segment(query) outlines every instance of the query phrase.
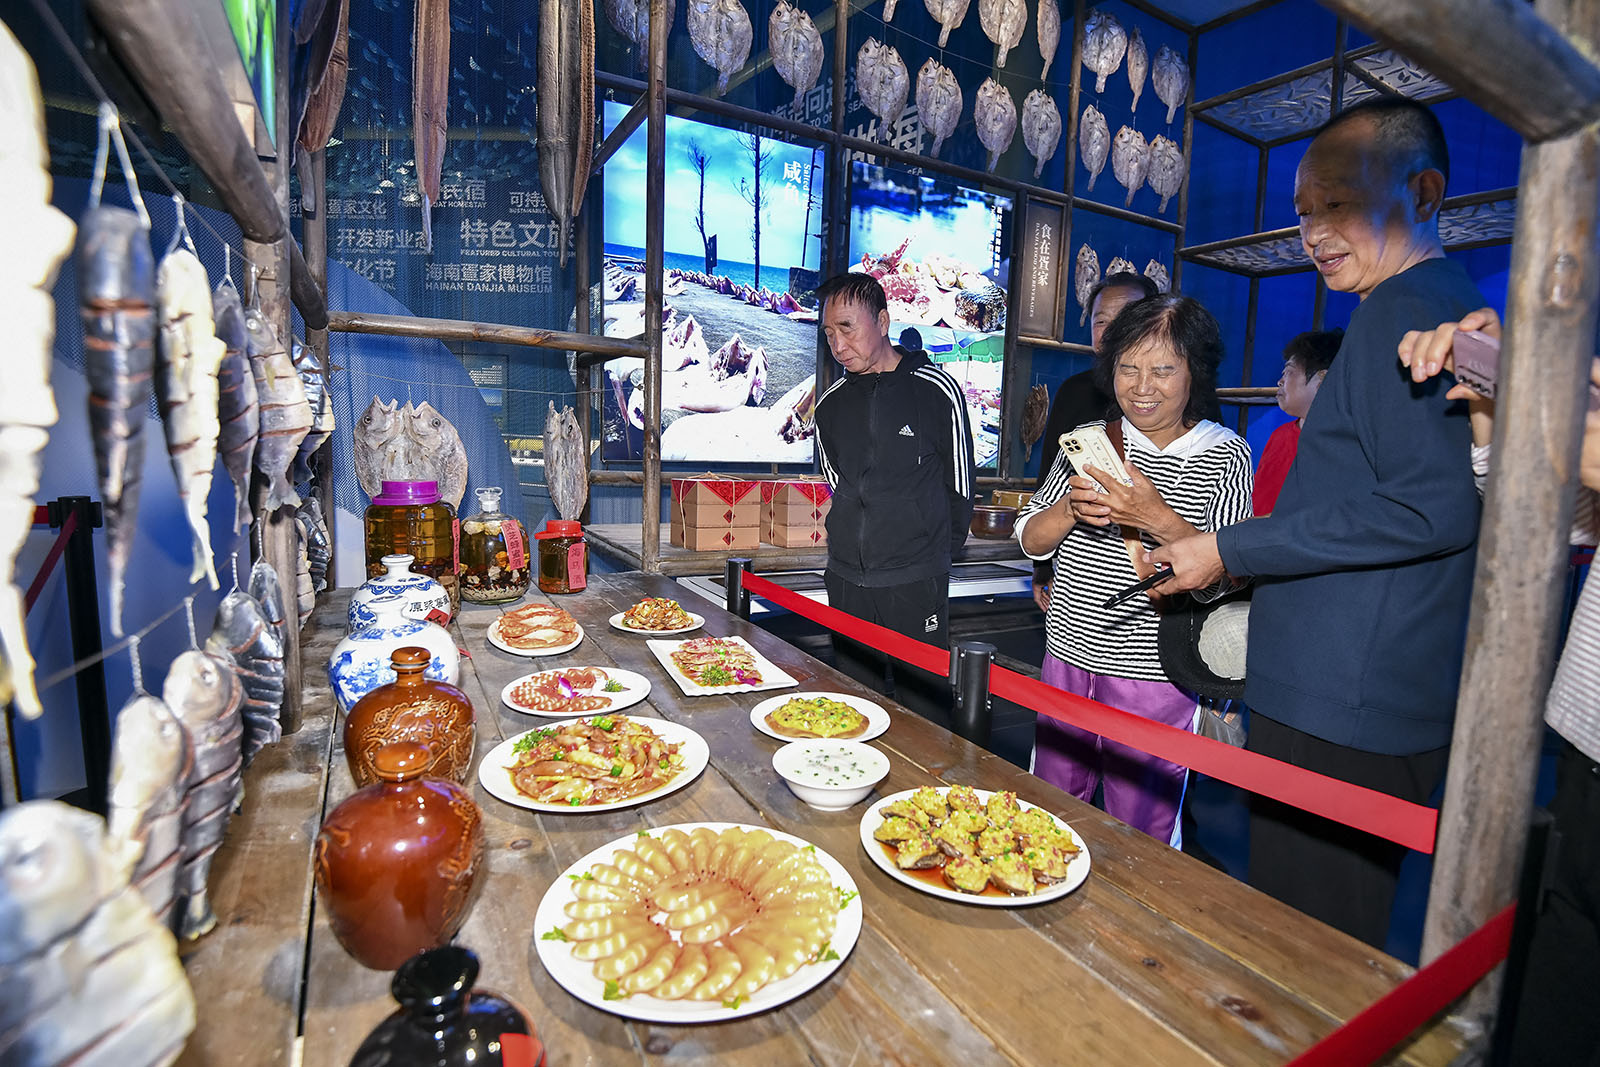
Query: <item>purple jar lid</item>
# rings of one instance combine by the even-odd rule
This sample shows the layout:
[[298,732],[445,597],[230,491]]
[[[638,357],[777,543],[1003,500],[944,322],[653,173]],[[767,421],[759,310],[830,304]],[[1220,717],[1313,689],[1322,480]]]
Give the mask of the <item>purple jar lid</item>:
[[400,505],[421,505],[439,502],[440,496],[437,481],[392,481],[386,480],[381,482],[380,494],[371,501],[375,505],[387,506]]

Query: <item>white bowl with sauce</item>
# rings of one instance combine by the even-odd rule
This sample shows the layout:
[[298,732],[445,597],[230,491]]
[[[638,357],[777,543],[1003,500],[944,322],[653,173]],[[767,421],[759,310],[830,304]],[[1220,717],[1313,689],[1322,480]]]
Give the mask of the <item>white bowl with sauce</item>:
[[842,811],[865,799],[875,786],[887,776],[890,766],[888,757],[878,749],[856,741],[833,739],[803,739],[784,745],[773,755],[773,766],[799,798],[811,807],[825,811]]

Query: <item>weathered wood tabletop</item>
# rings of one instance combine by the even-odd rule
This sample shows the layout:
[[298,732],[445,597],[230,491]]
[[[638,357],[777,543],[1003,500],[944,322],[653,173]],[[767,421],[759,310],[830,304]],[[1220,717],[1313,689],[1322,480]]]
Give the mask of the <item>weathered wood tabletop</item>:
[[[510,712],[497,698],[505,683],[525,673],[558,665],[615,665],[650,677],[651,696],[628,712],[688,724],[710,744],[711,766],[695,783],[656,802],[612,813],[543,815],[501,803],[471,783],[485,816],[489,858],[482,895],[458,938],[482,958],[480,985],[507,994],[529,1010],[555,1065],[696,1062],[774,1067],[790,1064],[1272,1064],[1283,1063],[1393,987],[1410,969],[1119,823],[981,749],[891,704],[892,728],[876,742],[893,766],[877,795],[939,782],[1009,790],[1062,816],[1086,841],[1094,863],[1086,884],[1062,900],[999,910],[945,901],[889,879],[863,852],[857,835],[864,804],[841,813],[820,813],[796,799],[769,764],[778,743],[749,726],[749,707],[770,693],[684,698],[639,637],[612,630],[606,620],[646,595],[679,595],[670,579],[631,573],[593,577],[586,593],[556,599],[585,626],[586,640],[569,654],[529,661],[491,648],[484,635],[497,610],[467,605],[457,623],[470,656],[462,681],[478,712],[478,759],[506,738],[549,721]],[[589,851],[637,830],[691,821],[731,821],[769,826],[809,840],[844,864],[860,888],[865,920],[860,940],[839,971],[812,991],[767,1014],[713,1025],[677,1026],[631,1022],[590,1007],[558,988],[537,959],[532,914],[557,874]],[[248,769],[245,811],[234,823],[211,876],[220,927],[187,954],[200,1019],[183,1063],[345,1065],[370,1028],[392,1010],[388,974],[367,970],[344,954],[311,897],[310,845],[323,814],[352,790],[322,665],[341,633],[347,595],[327,596],[306,634],[306,725]],[[818,661],[710,604],[693,602],[708,635],[741,635],[808,689],[866,692]],[[1452,1021],[1435,1022],[1400,1052],[1400,1063],[1447,1064],[1463,1044]]]

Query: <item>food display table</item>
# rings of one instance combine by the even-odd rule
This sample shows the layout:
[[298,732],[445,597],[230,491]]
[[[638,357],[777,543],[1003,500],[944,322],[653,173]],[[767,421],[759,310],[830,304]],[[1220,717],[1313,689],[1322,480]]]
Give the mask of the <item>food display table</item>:
[[[465,605],[456,632],[469,655],[462,684],[477,706],[478,758],[510,736],[553,721],[512,712],[498,700],[504,684],[528,672],[558,666],[617,666],[649,677],[653,691],[626,713],[689,725],[710,744],[711,766],[689,786],[643,806],[603,813],[539,814],[495,800],[474,779],[470,787],[484,812],[488,852],[482,892],[458,939],[482,958],[479,985],[506,994],[528,1010],[553,1064],[647,1064],[665,1060],[770,1067],[791,1064],[1217,1064],[1282,1064],[1393,987],[1410,969],[1133,830],[892,703],[891,726],[874,744],[888,754],[892,769],[874,797],[930,783],[1009,789],[1063,817],[1087,843],[1093,866],[1085,884],[1061,900],[1016,908],[979,907],[922,894],[889,878],[864,854],[857,832],[866,804],[827,814],[801,804],[770,766],[779,742],[751,728],[749,709],[771,692],[685,698],[646,647],[645,638],[611,629],[607,618],[647,595],[674,596],[670,578],[631,574],[594,576],[586,593],[557,599],[587,631],[571,653],[529,660],[492,649],[484,635],[496,609]],[[643,829],[700,820],[763,825],[804,838],[843,863],[859,887],[865,927],[842,967],[814,990],[767,1014],[696,1027],[632,1022],[586,1005],[555,984],[537,958],[533,913],[557,874],[594,848]],[[366,970],[342,952],[313,896],[309,853],[323,814],[352,790],[322,664],[342,633],[346,594],[326,597],[306,633],[305,725],[248,769],[244,811],[235,820],[211,875],[219,927],[185,955],[199,1005],[199,1026],[182,1063],[344,1066],[370,1028],[392,1010],[388,974]],[[695,635],[741,635],[808,690],[865,691],[816,660],[719,609],[694,602],[707,621]],[[1464,1044],[1452,1020],[1436,1021],[1399,1052],[1399,1063],[1447,1064]]]

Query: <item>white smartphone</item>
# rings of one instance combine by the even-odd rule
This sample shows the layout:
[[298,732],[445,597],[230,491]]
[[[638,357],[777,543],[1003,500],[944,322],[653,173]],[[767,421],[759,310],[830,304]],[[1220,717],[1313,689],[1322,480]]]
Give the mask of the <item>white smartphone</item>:
[[[1060,436],[1058,444],[1077,473],[1094,480],[1084,469],[1090,465],[1109,473],[1126,486],[1132,486],[1132,482],[1103,426],[1091,425],[1079,427]],[[1105,487],[1096,481],[1097,490],[1103,493]]]

